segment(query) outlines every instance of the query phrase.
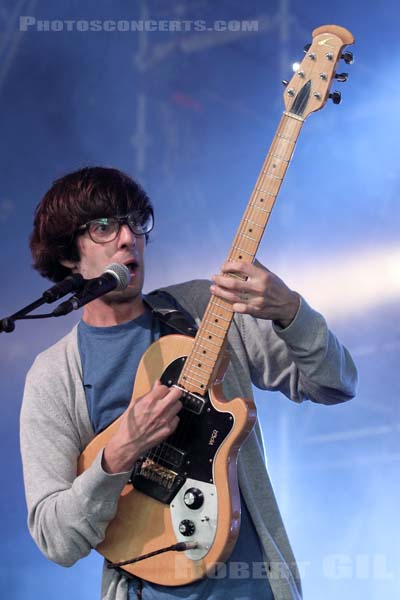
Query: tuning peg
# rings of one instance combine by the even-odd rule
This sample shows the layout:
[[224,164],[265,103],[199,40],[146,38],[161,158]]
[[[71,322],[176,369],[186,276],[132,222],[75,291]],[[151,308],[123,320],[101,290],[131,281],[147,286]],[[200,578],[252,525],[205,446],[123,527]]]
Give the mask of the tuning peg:
[[337,91],[333,91],[335,92],[329,94],[329,98],[332,99],[333,103],[336,104],[340,104],[341,102],[341,93]]
[[350,65],[354,63],[354,57],[352,52],[348,51],[341,55],[341,59],[343,59],[344,60],[346,64]]
[[307,53],[311,46],[311,43],[309,43],[305,45],[304,48],[304,53]]
[[289,82],[286,80],[282,80],[282,84],[286,87],[287,86]]
[[345,72],[344,73],[336,74],[335,75],[335,79],[339,82],[346,82],[348,79],[349,74]]

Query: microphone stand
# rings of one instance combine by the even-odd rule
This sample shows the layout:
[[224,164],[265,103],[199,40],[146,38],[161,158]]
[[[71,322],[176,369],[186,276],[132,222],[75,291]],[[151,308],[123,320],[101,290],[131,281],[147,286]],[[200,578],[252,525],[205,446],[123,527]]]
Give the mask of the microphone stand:
[[0,333],[4,332],[9,333],[15,330],[15,321],[25,319],[31,319],[48,318],[54,316],[53,313],[42,314],[36,315],[31,315],[27,314],[41,306],[47,302],[45,298],[41,298],[23,308],[17,312],[7,317],[0,320]]
[[59,299],[68,293],[75,292],[82,289],[87,281],[79,274],[73,274],[57,284],[45,291],[39,299],[33,302],[6,318],[0,319],[0,333],[4,332],[9,333],[15,330],[15,321],[25,319],[31,319],[48,318],[55,315],[52,313],[33,315],[28,314],[36,309],[46,303],[51,303]]

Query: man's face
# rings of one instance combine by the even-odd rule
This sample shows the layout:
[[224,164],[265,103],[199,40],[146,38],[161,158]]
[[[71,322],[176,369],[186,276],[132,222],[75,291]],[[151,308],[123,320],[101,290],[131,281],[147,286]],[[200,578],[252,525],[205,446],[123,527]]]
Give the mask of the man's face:
[[82,275],[86,279],[97,277],[101,275],[109,264],[114,263],[124,264],[128,267],[131,273],[131,279],[127,289],[120,291],[112,291],[101,298],[107,304],[117,304],[131,301],[137,297],[141,297],[141,292],[144,281],[144,262],[143,258],[145,242],[145,235],[137,236],[129,229],[128,225],[124,224],[121,227],[117,237],[112,241],[100,244],[92,241],[87,232],[81,235],[77,239],[77,247],[80,257],[80,261],[77,266],[78,270]]

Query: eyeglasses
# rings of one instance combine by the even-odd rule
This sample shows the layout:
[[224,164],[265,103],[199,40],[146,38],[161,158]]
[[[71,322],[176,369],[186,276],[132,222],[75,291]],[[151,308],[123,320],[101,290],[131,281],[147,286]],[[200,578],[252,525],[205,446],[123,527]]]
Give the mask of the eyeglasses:
[[138,236],[145,235],[149,233],[153,229],[154,223],[153,213],[151,212],[144,218],[139,218],[137,213],[132,212],[125,216],[117,217],[109,217],[94,219],[79,228],[79,232],[87,231],[93,242],[100,244],[110,242],[117,238],[122,225],[127,224],[132,233]]

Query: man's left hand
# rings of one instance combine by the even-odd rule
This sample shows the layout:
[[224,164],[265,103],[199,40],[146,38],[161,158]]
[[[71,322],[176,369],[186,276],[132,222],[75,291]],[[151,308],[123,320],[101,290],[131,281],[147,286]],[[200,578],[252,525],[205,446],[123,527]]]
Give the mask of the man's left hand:
[[282,327],[287,327],[295,317],[300,303],[300,297],[298,293],[292,290],[277,276],[256,260],[253,264],[239,261],[232,261],[224,264],[219,275],[212,276],[211,293],[223,299],[230,303],[234,312],[249,314],[257,318],[274,320]]

